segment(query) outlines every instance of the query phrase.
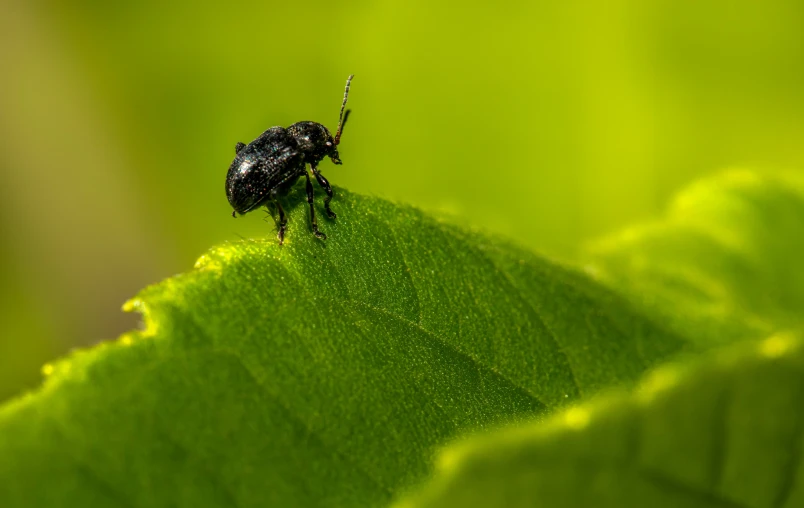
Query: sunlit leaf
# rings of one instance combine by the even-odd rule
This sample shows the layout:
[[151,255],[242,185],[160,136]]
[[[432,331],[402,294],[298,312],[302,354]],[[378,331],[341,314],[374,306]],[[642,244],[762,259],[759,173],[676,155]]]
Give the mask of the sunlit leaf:
[[756,344],[735,346],[704,356],[692,365],[659,367],[633,393],[613,395],[559,413],[546,422],[502,430],[452,447],[441,456],[439,474],[424,491],[398,504],[396,508],[439,508],[458,507],[509,508],[547,506],[552,508],[593,506],[602,508],[673,507],[707,508],[770,507],[795,507],[804,505],[804,469],[800,468],[804,427],[804,352],[801,341],[791,335],[776,335]]
[[739,342],[684,364],[667,365],[652,372],[636,391],[603,397],[562,412],[545,423],[537,421],[516,428],[510,427],[450,448],[442,455],[440,472],[419,494],[400,503],[399,507],[506,507],[529,506],[572,507],[791,507],[804,505],[804,470],[799,466],[804,452],[804,351],[800,337],[804,311],[804,186],[793,176],[763,176],[745,171],[737,171],[701,182],[680,195],[665,218],[650,225],[635,228],[598,243],[588,270],[601,280],[616,286],[640,307],[701,347],[769,335],[765,341]]
[[755,338],[782,330],[804,326],[804,182],[793,175],[763,175],[747,170],[735,170],[700,182],[680,194],[674,201],[665,217],[651,224],[635,227],[596,243],[593,247],[591,271],[601,280],[623,290],[623,294],[659,316],[659,320],[683,335],[701,344],[729,342],[739,338]]
[[312,238],[302,197],[296,193],[286,244],[280,248],[274,238],[219,246],[202,257],[195,270],[146,289],[128,305],[144,314],[144,329],[45,367],[49,378],[41,390],[0,407],[0,506],[15,506],[379,506],[423,478],[431,466],[434,450],[459,434],[545,414],[607,386],[634,382],[644,371],[677,352],[696,346],[634,310],[631,303],[584,275],[494,239],[440,223],[411,208],[338,190],[333,206],[340,216],[335,222],[319,219],[328,241]]

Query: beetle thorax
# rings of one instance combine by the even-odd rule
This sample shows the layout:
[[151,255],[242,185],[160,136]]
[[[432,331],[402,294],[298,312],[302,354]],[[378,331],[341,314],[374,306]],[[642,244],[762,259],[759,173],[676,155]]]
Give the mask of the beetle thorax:
[[305,163],[316,164],[326,157],[336,153],[336,148],[334,144],[334,140],[328,129],[320,123],[308,121],[303,121],[294,124],[287,128],[287,132],[295,141],[299,150],[305,155]]

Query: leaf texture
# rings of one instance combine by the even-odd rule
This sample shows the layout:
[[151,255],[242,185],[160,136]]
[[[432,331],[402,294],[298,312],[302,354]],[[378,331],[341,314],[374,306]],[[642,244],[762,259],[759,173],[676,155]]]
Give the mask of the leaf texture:
[[804,348],[801,340],[804,311],[804,184],[796,175],[764,175],[740,169],[700,182],[679,196],[664,219],[602,240],[591,249],[593,261],[586,270],[618,290],[640,308],[695,344],[697,351],[718,346],[712,353],[654,369],[636,390],[600,397],[565,410],[550,420],[502,429],[445,450],[440,473],[418,494],[400,503],[398,507],[516,507],[520,506],[599,507],[683,506],[687,507],[776,508],[804,506]]
[[699,182],[677,196],[663,220],[632,228],[596,243],[590,249],[590,270],[601,281],[619,289],[639,306],[655,313],[660,321],[684,336],[699,343],[723,344],[734,340],[756,338],[787,329],[798,329],[804,326],[804,179],[792,173],[765,174],[740,168]]
[[682,351],[695,350],[696,344],[635,309],[636,305],[580,272],[547,261],[500,240],[446,225],[412,208],[338,190],[333,206],[340,218],[320,224],[330,237],[325,243],[312,238],[301,194],[291,195],[290,229],[284,247],[272,239],[223,245],[202,256],[195,270],[147,288],[127,306],[144,314],[144,328],[45,367],[48,377],[43,388],[0,407],[0,506],[36,506],[383,506],[400,492],[423,479],[431,467],[434,450],[463,433],[536,418],[612,385],[631,384],[646,370]]
[[419,494],[395,505],[395,508],[499,507],[596,507],[791,508],[804,505],[804,405],[804,349],[798,336],[781,334],[757,343],[735,345],[707,354],[688,365],[669,365],[658,368],[631,394],[610,395],[561,412],[547,421],[503,430],[453,446],[441,456],[439,475]]

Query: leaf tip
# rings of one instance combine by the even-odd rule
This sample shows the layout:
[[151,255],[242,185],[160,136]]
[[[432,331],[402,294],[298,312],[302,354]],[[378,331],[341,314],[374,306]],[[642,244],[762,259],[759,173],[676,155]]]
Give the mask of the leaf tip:
[[194,265],[195,270],[219,272],[225,264],[227,264],[236,258],[245,249],[229,244],[224,244],[210,249],[207,253],[200,256]]
[[45,387],[55,378],[61,377],[70,373],[72,369],[72,361],[66,357],[55,361],[46,363],[41,367],[40,372],[45,379]]
[[[141,314],[143,321],[142,331],[138,332],[141,337],[154,337],[157,333],[157,323],[151,318],[148,307],[141,297],[137,296],[125,302],[121,309],[125,312],[137,312]],[[118,342],[123,345],[129,345],[134,341],[130,333],[126,333],[119,338]]]
[[206,254],[200,256],[197,260],[194,265],[194,269],[199,270],[214,271],[218,271],[223,267],[219,260],[215,259],[210,255]]
[[127,312],[128,313],[133,312],[140,311],[143,304],[141,299],[137,297],[130,299],[125,302],[122,307],[123,312]]

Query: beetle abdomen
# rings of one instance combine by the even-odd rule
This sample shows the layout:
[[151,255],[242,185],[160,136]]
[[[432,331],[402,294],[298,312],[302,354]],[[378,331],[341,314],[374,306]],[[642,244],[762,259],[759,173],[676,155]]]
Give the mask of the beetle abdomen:
[[234,210],[241,214],[246,213],[260,206],[271,197],[271,191],[285,190],[288,183],[297,179],[304,162],[304,156],[298,149],[294,140],[283,127],[272,127],[238,152],[228,171],[226,182],[227,199]]

